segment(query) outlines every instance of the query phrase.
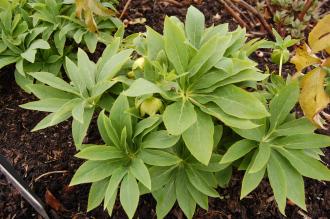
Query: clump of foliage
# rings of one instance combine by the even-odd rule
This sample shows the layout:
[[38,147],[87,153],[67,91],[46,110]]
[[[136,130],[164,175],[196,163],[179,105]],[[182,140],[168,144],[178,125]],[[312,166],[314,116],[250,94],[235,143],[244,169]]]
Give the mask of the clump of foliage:
[[[74,40],[77,44],[84,43],[90,52],[94,52],[98,42],[109,44],[113,39],[112,33],[118,28],[122,29],[122,25],[120,21],[112,16],[108,13],[104,12],[103,16],[107,13],[106,17],[93,17],[93,24],[99,24],[98,31],[90,31],[90,27],[78,18],[75,18],[76,14],[75,12],[76,8],[74,4],[66,4],[62,1],[58,0],[13,1],[5,0],[0,4],[0,50],[1,54],[0,59],[0,69],[15,62],[16,66],[15,76],[17,84],[21,86],[25,91],[30,92],[27,86],[33,84],[33,79],[26,72],[46,71],[57,75],[61,75],[61,69],[65,60],[64,57],[69,56],[75,58],[72,52],[72,47],[65,42]],[[96,11],[102,10],[103,11],[110,10],[97,1],[88,1],[87,6]]]
[[[276,28],[281,34],[286,35],[290,35],[294,38],[304,38],[304,32],[312,20],[319,20],[319,9],[318,7],[319,1],[315,0],[311,0],[310,5],[306,9],[306,0],[270,0],[270,6],[273,13],[273,21],[275,22]],[[262,0],[257,3],[257,8],[262,14],[267,8],[267,4],[264,2],[267,0]]]
[[[40,100],[22,105],[23,108],[51,112],[36,126],[35,130],[54,125],[73,116],[72,130],[76,146],[79,151],[76,156],[86,160],[75,173],[70,185],[92,183],[89,194],[88,211],[102,204],[111,216],[118,192],[120,201],[129,218],[133,218],[141,195],[151,193],[157,202],[156,211],[158,217],[163,219],[177,202],[187,218],[192,218],[197,205],[208,210],[208,197],[219,197],[216,187],[228,184],[233,168],[245,171],[241,194],[241,199],[256,188],[265,175],[269,180],[280,211],[284,214],[287,197],[305,210],[303,176],[321,180],[330,180],[330,171],[320,162],[321,148],[330,145],[330,137],[312,133],[314,128],[305,117],[297,119],[290,112],[297,102],[299,95],[299,85],[297,80],[284,81],[281,77],[275,75],[271,76],[271,82],[277,82],[266,92],[259,92],[257,83],[269,77],[256,69],[256,63],[247,57],[255,49],[270,43],[256,40],[246,43],[245,30],[239,28],[230,33],[226,24],[205,28],[205,16],[194,7],[190,7],[187,14],[185,24],[175,17],[165,17],[163,35],[148,27],[146,33],[134,37],[134,44],[128,43],[134,49],[125,49],[125,40],[116,37],[107,47],[97,63],[90,61],[86,53],[79,48],[77,63],[66,57],[65,67],[69,83],[53,74],[42,72],[33,72],[28,74],[40,82],[29,87]],[[97,123],[99,132],[104,142],[104,145],[85,144],[83,141],[94,112],[98,113]],[[279,38],[278,43],[279,49],[285,49],[282,44],[286,41]],[[131,60],[131,55],[134,50],[139,57],[135,61]]]
[[315,55],[321,50],[330,55],[330,30],[329,25],[330,19],[330,15],[327,15],[317,23],[317,24],[310,33],[308,39],[309,45],[305,44],[301,47],[296,49],[296,55],[290,60],[296,67],[298,76],[303,73],[301,72],[309,68],[309,71],[304,75],[301,81],[301,93],[299,101],[300,105],[302,108],[306,117],[319,127],[326,129],[324,125],[326,123],[322,117],[323,116],[328,117],[326,113],[322,111],[327,107],[330,102],[329,94],[324,89],[325,78],[327,77],[328,68],[330,67],[330,58],[322,59]]
[[73,138],[77,147],[82,144],[83,139],[85,136],[94,112],[96,108],[107,104],[111,104],[111,98],[107,93],[111,87],[121,80],[115,78],[125,63],[129,60],[132,50],[128,49],[119,51],[120,39],[116,38],[105,50],[97,63],[90,61],[87,55],[83,50],[79,49],[77,56],[77,64],[68,58],[66,58],[65,65],[66,73],[71,82],[69,83],[49,72],[33,72],[28,74],[43,84],[33,84],[28,87],[32,93],[40,99],[40,100],[21,105],[23,108],[42,111],[52,112],[37,124],[33,131],[35,131],[55,125],[66,120],[70,117],[73,116],[72,129]]

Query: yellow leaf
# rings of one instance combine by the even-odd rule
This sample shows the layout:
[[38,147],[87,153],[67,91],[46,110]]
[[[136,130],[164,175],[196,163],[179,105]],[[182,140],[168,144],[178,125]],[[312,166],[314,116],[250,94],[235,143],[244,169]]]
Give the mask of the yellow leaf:
[[300,72],[305,68],[311,65],[316,64],[320,64],[321,62],[321,61],[318,57],[313,54],[309,47],[305,44],[303,46],[296,49],[295,55],[291,58],[290,62],[295,65],[296,68],[298,72]]
[[84,9],[84,0],[76,0],[76,16],[80,19],[82,19],[82,12]]
[[95,14],[101,16],[112,16],[116,14],[113,10],[109,9],[101,4],[99,1],[95,0],[87,0],[87,7]]
[[85,23],[87,27],[90,32],[96,32],[97,30],[97,26],[92,13],[90,10],[86,10],[84,11]]
[[325,59],[322,64],[322,66],[326,67],[330,67],[330,57],[326,59]]
[[306,74],[302,79],[301,84],[301,91],[299,101],[301,107],[306,117],[313,122],[316,126],[322,127],[322,123],[320,120],[321,118],[319,114],[328,105],[330,100],[324,89],[324,81],[326,74],[321,68],[316,68]]
[[85,24],[90,32],[97,32],[97,26],[94,18],[94,14],[101,16],[111,16],[116,14],[116,12],[102,5],[102,3],[97,0],[76,0],[76,15],[79,19],[83,20],[82,13],[84,16]]
[[320,20],[310,33],[308,38],[309,44],[313,52],[315,53],[319,51],[324,50],[326,49],[329,54],[330,50],[330,14]]

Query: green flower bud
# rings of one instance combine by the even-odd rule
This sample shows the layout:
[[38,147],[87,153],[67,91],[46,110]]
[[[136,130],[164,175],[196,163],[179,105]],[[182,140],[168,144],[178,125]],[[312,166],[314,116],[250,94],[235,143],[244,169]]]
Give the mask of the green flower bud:
[[290,57],[290,54],[288,50],[287,49],[283,50],[279,49],[275,49],[275,51],[274,49],[271,55],[271,61],[276,64],[280,64],[281,55],[283,55],[282,60],[282,64],[287,63]]
[[127,73],[127,77],[131,79],[134,78],[135,78],[135,72],[133,71],[131,71]]
[[140,112],[141,116],[144,116],[146,114],[150,116],[152,116],[154,115],[162,109],[163,105],[162,101],[160,99],[153,97],[149,97],[142,102],[140,106]]

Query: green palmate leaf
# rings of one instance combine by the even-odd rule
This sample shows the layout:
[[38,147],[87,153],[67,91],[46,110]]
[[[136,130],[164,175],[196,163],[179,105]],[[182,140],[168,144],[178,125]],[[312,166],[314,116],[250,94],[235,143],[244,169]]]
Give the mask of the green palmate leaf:
[[[78,61],[77,65],[78,67],[80,76],[82,80],[87,85],[85,86],[89,89],[92,89],[95,84],[95,75],[94,73],[96,69],[96,66],[94,62],[90,61],[88,56],[83,50],[79,48],[78,51],[77,55]],[[78,73],[77,71],[76,74]]]
[[107,160],[109,161],[87,161],[79,167],[72,179],[70,183],[70,187],[71,186],[84,183],[96,182],[101,180],[104,179],[112,174],[116,167],[118,167],[118,161],[111,161]]
[[105,193],[108,183],[108,179],[105,179],[92,183],[89,193],[88,199],[88,203],[87,210],[88,212],[94,209],[99,206],[102,202],[104,198]]
[[285,137],[280,138],[275,140],[274,143],[275,144],[282,146],[286,148],[295,149],[302,149],[315,148],[319,148],[326,147],[330,145],[330,137],[328,136],[316,134],[296,134],[298,135],[293,135]]
[[185,43],[185,39],[186,41],[185,35],[183,31],[178,25],[173,18],[166,17],[165,19],[164,26],[164,43],[165,51],[168,57],[168,58],[175,68],[177,72],[179,75],[184,73],[188,63],[189,56],[186,44]]
[[186,18],[185,25],[185,29],[187,36],[187,37],[190,42],[194,47],[199,48],[199,47],[204,30],[204,26],[205,20],[204,16],[199,10],[194,7],[189,7]]
[[303,209],[306,210],[305,198],[304,183],[303,177],[301,175],[287,160],[277,153],[272,153],[272,157],[274,155],[279,162],[285,174],[287,186],[287,197],[296,204]]
[[75,143],[78,148],[82,143],[86,134],[90,123],[95,109],[94,107],[92,108],[86,108],[83,114],[83,123],[78,122],[76,119],[73,119],[72,126],[72,135]]
[[16,62],[20,59],[20,57],[14,56],[3,56],[1,57],[0,58],[0,69],[3,68],[3,67]]
[[194,109],[194,106],[188,101],[179,101],[167,106],[163,114],[163,120],[166,128],[170,134],[176,135],[180,135],[191,126],[196,122],[197,118],[196,113]]
[[300,174],[304,176],[319,180],[330,180],[330,170],[324,165],[319,161],[311,157],[306,154],[301,150],[289,150],[282,148],[276,148],[278,152],[280,152]]
[[123,152],[118,149],[115,147],[110,146],[106,146],[92,145],[81,151],[77,154],[75,156],[82,159],[95,160],[107,160],[119,158],[123,158],[124,156]]
[[90,32],[87,32],[87,33],[83,35],[84,40],[88,49],[91,53],[94,53],[96,49],[97,43],[98,42],[97,38],[95,34]]
[[140,79],[135,80],[131,85],[124,93],[124,95],[132,97],[136,97],[148,94],[161,93],[163,93],[163,91],[155,84],[149,81],[142,78],[138,78]]
[[103,82],[98,82],[92,89],[90,93],[91,93],[91,98],[95,98],[100,96],[103,95],[103,94],[117,83],[116,81],[101,81]]
[[242,137],[248,139],[256,141],[261,141],[265,134],[266,128],[266,119],[260,119],[262,120],[253,121],[258,124],[260,126],[252,129],[248,129],[232,128],[234,131]]
[[153,191],[153,196],[154,196],[157,202],[156,210],[157,216],[157,217],[162,218],[164,218],[166,215],[171,209],[175,203],[176,199],[175,185],[174,181],[168,182],[165,186],[158,190],[154,192]]
[[124,176],[127,175],[127,170],[121,166],[114,170],[110,179],[110,181],[108,181],[108,184],[105,193],[104,204],[104,208],[106,208],[114,195],[116,195],[118,187]]
[[[111,128],[108,128],[108,123],[110,123],[106,115],[105,114],[105,110],[101,111],[98,117],[97,122],[99,132],[104,142],[108,145],[113,145],[117,146],[117,144],[114,144],[112,140],[115,137],[111,138],[109,134],[110,132],[111,134]],[[117,137],[117,143],[118,141],[118,135]]]
[[117,196],[118,191],[118,187],[113,194],[113,195],[110,199],[106,207],[107,211],[110,216],[112,216],[112,212],[114,207]]
[[267,170],[268,176],[275,198],[276,201],[281,212],[281,213],[285,215],[286,198],[287,194],[287,185],[286,181],[287,181],[285,173],[283,170],[279,161],[275,156],[271,156],[269,162],[267,166]]
[[185,171],[188,177],[189,181],[195,188],[196,189],[206,195],[213,197],[219,197],[219,195],[216,190],[209,186],[208,183],[209,182],[204,181],[203,177],[200,177],[202,176],[198,174],[198,172],[191,168],[187,168],[186,171]]
[[79,99],[72,99],[63,105],[55,112],[50,114],[40,121],[32,130],[32,131],[36,131],[42,129],[58,124],[66,120],[70,117],[72,113],[71,112],[73,108],[79,101]]
[[139,190],[138,185],[135,178],[134,178],[132,174],[128,173],[124,178],[121,185],[120,194],[120,201],[123,207],[129,218],[133,218],[135,212],[137,208],[139,200]]
[[258,172],[253,173],[249,173],[249,168],[251,167],[252,163],[252,161],[244,175],[242,182],[242,185],[240,198],[242,199],[257,187],[265,175],[266,167],[265,167]]
[[249,170],[249,173],[254,173],[258,172],[267,165],[269,159],[271,154],[271,145],[267,143],[261,143],[258,148],[258,151],[256,152],[256,156],[254,161],[253,164]]
[[214,142],[213,141],[214,129],[214,125],[211,116],[208,115],[198,110],[196,113],[197,117],[197,121],[185,131],[183,132],[182,136],[185,143],[188,149],[194,157],[202,163],[206,165],[209,163],[212,154]]
[[203,208],[203,209],[208,210],[208,196],[199,191],[189,183],[186,184],[188,191],[193,198],[196,203]]
[[36,56],[37,49],[48,49],[50,48],[49,44],[45,40],[39,39],[35,40],[25,52],[21,53],[21,56],[25,59],[32,63],[34,63],[35,59],[35,54]]
[[217,179],[218,185],[223,188],[224,188],[228,187],[232,174],[232,169],[234,169],[230,166],[216,173],[215,175]]
[[160,51],[164,49],[164,41],[162,36],[157,32],[151,28],[149,27],[147,27],[147,33],[146,31],[147,39],[147,44],[148,58],[152,60],[153,58],[154,60],[159,52]]
[[84,117],[85,105],[86,105],[85,101],[82,101],[79,103],[73,108],[72,113],[73,118],[79,122],[79,123],[83,124],[84,122]]
[[129,108],[129,103],[127,97],[123,95],[120,95],[116,100],[111,109],[109,117],[112,123],[112,124],[116,131],[118,136],[120,136],[122,130],[126,127],[127,135],[129,139],[131,138],[132,134],[132,130],[131,117],[128,113],[127,111]]
[[209,41],[202,45],[200,49],[196,55],[190,61],[188,66],[189,76],[192,76],[196,74],[203,66],[209,59],[213,54],[216,48],[214,45],[217,45],[219,42],[221,38],[218,36],[213,36]]
[[266,79],[266,78],[270,76],[268,74],[264,74],[257,72],[254,70],[248,70],[244,71],[229,77],[217,83],[216,86],[218,87],[230,84],[246,81],[261,81]]
[[248,119],[258,119],[263,118],[269,115],[263,104],[252,94],[236,86],[232,85],[228,85],[223,87],[219,88],[215,91],[215,96],[212,97],[212,99],[224,112],[228,114],[239,118]]
[[29,89],[37,98],[42,99],[52,98],[67,99],[71,99],[75,96],[74,95],[60,90],[43,84],[32,84],[28,86]]
[[135,138],[146,130],[147,130],[155,125],[160,119],[159,115],[154,115],[142,120],[143,121],[138,122],[135,128],[135,132],[133,138],[133,139]]
[[54,88],[64,91],[74,94],[76,94],[78,95],[77,91],[71,86],[63,80],[57,77],[50,73],[44,72],[37,72],[33,73],[29,73],[30,75],[39,81],[48,85]]
[[49,112],[54,112],[58,111],[61,107],[69,101],[68,99],[52,98],[48,98],[37,101],[35,101],[20,105],[20,107],[24,108],[25,109],[35,110]]
[[171,147],[177,143],[180,138],[180,136],[175,136],[168,134],[168,132],[164,130],[160,130],[162,131],[156,131],[152,132],[146,136],[141,144],[141,147],[144,148],[167,148]]
[[242,157],[252,150],[258,146],[258,144],[257,142],[245,139],[243,139],[230,146],[226,153],[225,153],[220,162],[222,164],[232,162]]
[[205,108],[200,108],[202,111],[208,114],[213,116],[221,121],[227,125],[231,127],[234,127],[244,129],[250,129],[258,127],[258,125],[249,120],[242,119],[235,117],[229,115],[224,112],[223,111],[222,109],[215,104],[211,103],[207,103]]
[[151,190],[151,182],[150,175],[148,169],[144,163],[141,159],[137,158],[138,159],[133,159],[131,164],[130,167],[130,171],[134,177],[140,181],[145,186],[150,190]]
[[271,131],[277,127],[279,125],[283,123],[289,113],[297,102],[298,101],[299,91],[299,85],[297,81],[293,81],[288,85],[282,88],[276,95],[272,100],[270,103],[270,111],[271,115],[270,120],[270,126],[269,131]]
[[303,134],[309,134],[314,132],[315,128],[311,122],[306,118],[302,117],[304,118],[295,119],[291,121],[287,122],[286,122],[278,127],[275,131],[276,134],[282,136],[287,136]]
[[102,68],[103,70],[104,66],[109,59],[115,55],[118,51],[120,46],[121,40],[119,37],[115,37],[112,41],[105,49],[102,55],[102,57],[100,57],[97,63],[97,65],[98,73]]
[[124,50],[112,56],[109,60],[105,61],[103,68],[99,69],[99,71],[97,77],[97,82],[105,80],[109,80],[113,78],[121,69],[125,63],[129,60],[130,56],[133,51],[134,50],[129,49],[128,50]]
[[188,191],[187,188],[186,183],[187,185],[188,181],[186,174],[182,171],[178,171],[175,183],[176,191],[176,195],[178,203],[185,215],[188,219],[192,218],[195,211],[196,205],[196,203]]
[[66,57],[65,62],[66,72],[68,76],[73,83],[74,85],[78,87],[80,92],[82,93],[85,89],[86,87],[85,82],[82,77],[82,74],[79,73],[79,70],[75,63],[71,61],[68,57]]
[[171,181],[174,177],[173,176],[175,175],[175,171],[173,171],[177,168],[175,166],[167,167],[169,166],[164,167],[156,166],[152,166],[149,170],[152,180],[152,192],[156,192],[160,189],[167,184],[171,183]]
[[147,150],[143,150],[140,154],[141,159],[147,164],[151,165],[160,166],[171,166],[177,164],[182,161],[180,158],[175,155],[172,154],[164,151],[159,150],[145,149]]

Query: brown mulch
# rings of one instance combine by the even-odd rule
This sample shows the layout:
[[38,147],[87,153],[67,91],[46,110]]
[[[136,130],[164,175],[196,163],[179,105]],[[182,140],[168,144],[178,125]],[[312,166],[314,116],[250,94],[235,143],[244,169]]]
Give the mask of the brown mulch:
[[[29,132],[46,114],[22,109],[17,106],[35,99],[32,95],[26,94],[14,82],[12,67],[0,70],[0,154],[5,155],[29,184],[33,191],[45,202],[47,197],[47,209],[52,218],[95,218],[100,219],[109,218],[101,207],[87,214],[86,209],[89,185],[83,185],[72,187],[68,187],[71,177],[82,161],[74,157],[76,150],[72,141],[70,120],[53,127],[33,133]],[[198,208],[195,214],[195,218],[285,218],[278,212],[268,181],[264,180],[255,191],[243,200],[239,200],[242,174],[236,171],[227,189],[218,189],[223,199],[209,199],[209,211]],[[188,6],[192,3],[202,10],[206,17],[207,25],[229,22],[232,30],[237,26],[236,22],[225,12],[220,4],[216,0],[194,1],[178,1],[180,6],[169,3],[171,1],[133,0],[124,17],[126,24],[138,18],[146,18],[146,23],[140,24],[128,25],[127,33],[133,33],[145,30],[145,25],[151,26],[161,33],[165,15],[176,15],[183,20]],[[330,184],[313,180],[306,179],[305,184],[308,213],[304,212],[295,206],[288,205],[286,212],[288,218],[308,218],[306,217],[327,219],[330,214]],[[0,174],[0,219],[9,219],[13,218],[26,219],[40,218],[33,209],[19,194],[16,190],[9,186],[3,175]],[[155,200],[149,195],[145,195],[140,199],[140,203],[135,218],[156,218],[155,211]],[[272,70],[277,67],[269,63],[269,54],[265,53],[263,57],[254,56],[255,60],[259,62],[262,70],[268,64]],[[91,127],[86,141],[96,143],[100,141],[95,123]],[[126,218],[125,213],[117,200],[113,214],[113,218]],[[176,205],[171,211],[167,218],[184,218],[183,213]],[[325,163],[330,164],[330,149],[326,149]],[[293,70],[292,65],[288,64],[284,68],[284,72],[288,74]],[[65,173],[53,173],[40,178],[41,174],[49,173],[55,171],[65,171]],[[126,0],[121,3],[119,10],[123,8]],[[59,203],[61,207],[55,207]]]

